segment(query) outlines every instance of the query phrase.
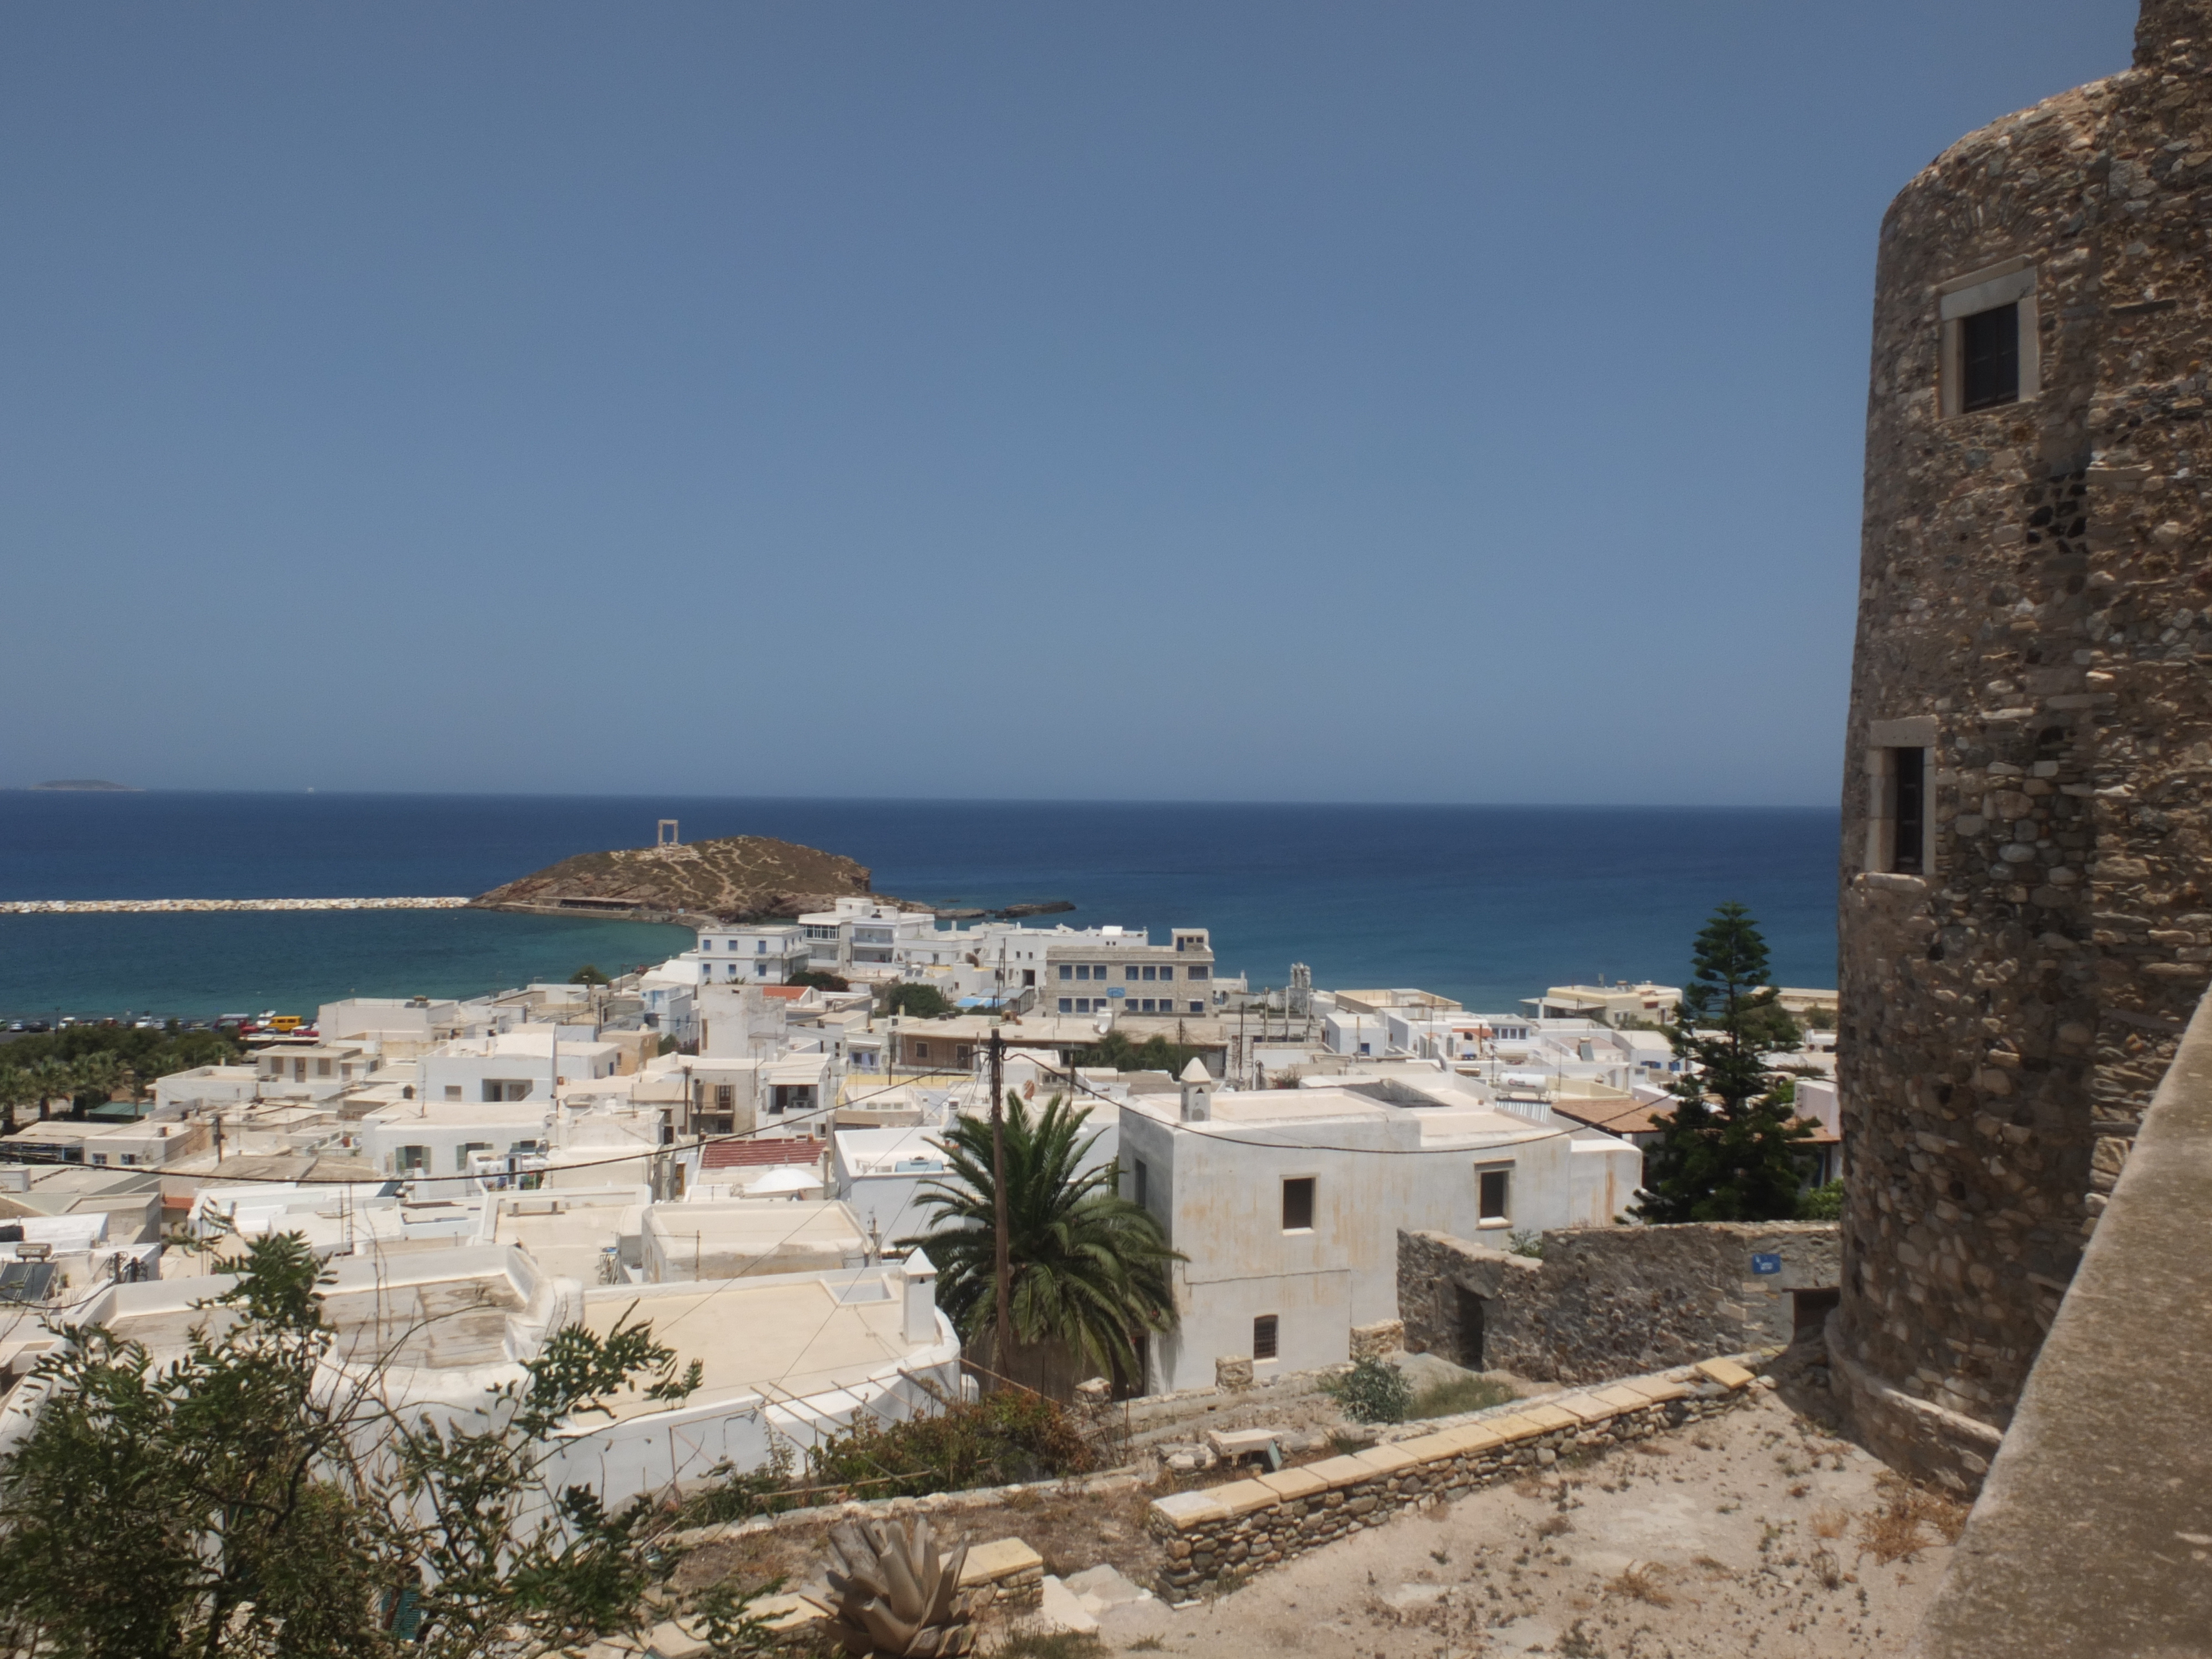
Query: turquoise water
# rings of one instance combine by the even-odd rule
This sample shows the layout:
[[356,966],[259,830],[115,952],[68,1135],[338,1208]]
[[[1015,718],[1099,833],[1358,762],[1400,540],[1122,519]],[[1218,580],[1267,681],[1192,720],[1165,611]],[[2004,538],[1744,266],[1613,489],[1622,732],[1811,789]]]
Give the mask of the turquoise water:
[[[579,851],[650,842],[656,818],[678,817],[686,840],[738,833],[772,835],[851,855],[873,868],[878,891],[942,905],[1071,899],[1070,923],[1210,927],[1224,970],[1279,986],[1301,960],[1322,986],[1419,985],[1486,1009],[1505,1008],[1549,984],[1596,977],[1680,979],[1695,930],[1718,902],[1741,899],[1762,922],[1782,983],[1833,985],[1838,823],[1833,811],[1786,809],[1619,809],[172,793],[88,794],[0,792],[0,898],[349,896],[471,895]],[[569,973],[586,960],[609,970],[660,958],[690,942],[685,930],[618,921],[432,911],[0,917],[0,1018],[299,1010],[341,995],[469,994]]]

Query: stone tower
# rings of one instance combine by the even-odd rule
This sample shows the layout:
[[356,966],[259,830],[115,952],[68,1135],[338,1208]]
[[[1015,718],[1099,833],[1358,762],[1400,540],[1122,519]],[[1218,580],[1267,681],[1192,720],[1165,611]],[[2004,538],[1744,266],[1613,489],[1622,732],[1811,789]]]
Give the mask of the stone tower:
[[1836,1382],[1871,1444],[1889,1460],[1969,1487],[1978,1484],[2144,1108],[2212,968],[2212,566],[2204,537],[2212,476],[2207,262],[2212,247],[2212,0],[2145,0],[2131,70],[2001,120],[1954,145],[1898,195],[1881,225],[1870,375],[1861,588],[1843,804],[1841,1080],[1850,1165],[1842,1305],[1829,1330]]

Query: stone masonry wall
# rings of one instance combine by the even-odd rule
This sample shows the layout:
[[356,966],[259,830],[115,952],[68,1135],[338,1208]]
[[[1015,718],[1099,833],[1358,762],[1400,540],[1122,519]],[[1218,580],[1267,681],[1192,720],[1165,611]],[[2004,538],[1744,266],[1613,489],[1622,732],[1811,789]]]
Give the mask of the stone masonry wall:
[[[1573,1382],[1596,1380],[1792,1340],[1796,1291],[1835,1288],[1838,1281],[1839,1230],[1828,1223],[1772,1223],[1563,1229],[1545,1232],[1541,1261],[1505,1254],[1436,1232],[1399,1233],[1398,1297],[1407,1347],[1466,1364],[1474,1358],[1462,1324],[1462,1291],[1482,1299],[1484,1365],[1531,1377]],[[1779,1255],[1782,1272],[1767,1276],[1753,1273],[1753,1254]]]
[[1746,1397],[1754,1376],[1724,1358],[1668,1375],[1632,1378],[1599,1391],[1528,1401],[1361,1452],[1153,1501],[1146,1522],[1169,1558],[1157,1588],[1170,1601],[1231,1588],[1254,1572],[1389,1519],[1405,1509],[1442,1501],[1553,1464],[1563,1455],[1595,1453],[1729,1409]]
[[[2205,268],[2212,195],[2212,0],[2151,0],[2142,9],[2134,69],[2003,119],[1953,146],[1898,196],[1881,228],[1870,376],[1859,620],[1847,740],[1840,909],[1840,1096],[1851,1161],[1840,1315],[1831,1331],[1838,1379],[1869,1443],[1887,1458],[1971,1486],[1978,1480],[2212,963],[2212,585],[2205,544],[2212,323]],[[2020,262],[2031,270],[2039,386],[2020,403],[1947,416],[1941,388],[1943,285]],[[1915,745],[1929,750],[1930,866],[1918,874],[1878,867],[1886,811],[1881,756]]]

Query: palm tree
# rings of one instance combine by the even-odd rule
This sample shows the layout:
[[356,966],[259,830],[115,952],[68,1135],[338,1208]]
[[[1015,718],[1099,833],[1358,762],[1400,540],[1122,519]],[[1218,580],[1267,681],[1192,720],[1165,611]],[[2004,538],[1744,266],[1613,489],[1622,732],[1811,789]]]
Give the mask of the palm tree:
[[94,1052],[82,1055],[70,1066],[70,1080],[67,1091],[71,1097],[74,1109],[78,1115],[90,1107],[106,1103],[130,1074],[115,1054],[106,1052]]
[[38,1085],[28,1069],[16,1066],[0,1067],[0,1115],[4,1115],[5,1133],[13,1134],[18,1127],[17,1109],[36,1103],[40,1097]]
[[72,1098],[78,1086],[78,1073],[72,1063],[49,1056],[36,1062],[26,1071],[33,1092],[32,1100],[39,1106],[40,1121],[47,1119],[51,1101],[56,1097]]
[[[1011,1315],[1017,1356],[991,1356],[994,1367],[1009,1372],[1019,1359],[1042,1380],[1055,1358],[1075,1364],[1077,1378],[1098,1373],[1131,1378],[1140,1373],[1138,1343],[1144,1333],[1168,1331],[1177,1322],[1168,1266],[1179,1260],[1152,1213],[1119,1194],[1117,1164],[1082,1173],[1079,1167],[1099,1136],[1079,1133],[1088,1112],[1072,1109],[1057,1095],[1033,1118],[1018,1093],[1009,1092],[1004,1128],[1008,1210]],[[963,1117],[945,1136],[951,1178],[927,1182],[921,1196],[932,1212],[929,1233],[898,1243],[926,1249],[939,1269],[939,1297],[970,1351],[988,1349],[994,1328],[996,1231],[991,1124],[987,1117]]]

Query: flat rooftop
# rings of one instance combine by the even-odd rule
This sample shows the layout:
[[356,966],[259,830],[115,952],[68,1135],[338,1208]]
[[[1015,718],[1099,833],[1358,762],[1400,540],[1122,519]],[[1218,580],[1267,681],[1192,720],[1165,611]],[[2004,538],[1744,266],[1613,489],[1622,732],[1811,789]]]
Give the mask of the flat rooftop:
[[520,1247],[538,1266],[550,1274],[573,1279],[588,1286],[598,1282],[602,1252],[625,1235],[635,1237],[641,1230],[645,1205],[641,1201],[570,1202],[557,1213],[517,1213],[503,1202],[494,1226],[493,1243]]
[[[890,1285],[897,1269],[874,1268],[817,1279],[734,1280],[716,1284],[633,1287],[587,1296],[583,1322],[602,1335],[624,1317],[651,1323],[655,1337],[675,1350],[681,1366],[696,1359],[702,1365],[702,1382],[694,1404],[742,1393],[760,1393],[773,1400],[788,1395],[806,1395],[859,1382],[871,1372],[905,1358],[917,1346],[903,1338],[903,1300]],[[661,1408],[639,1395],[616,1403],[616,1415],[625,1418]]]
[[[338,1352],[361,1359],[383,1353],[402,1368],[442,1369],[491,1365],[506,1362],[508,1317],[528,1305],[527,1288],[505,1250],[448,1249],[335,1264],[337,1280],[322,1293],[325,1316],[338,1330]],[[230,1289],[235,1280],[222,1276],[115,1285],[100,1320],[119,1336],[144,1344],[158,1358],[183,1349],[193,1328],[229,1318],[230,1312],[194,1304]]]

